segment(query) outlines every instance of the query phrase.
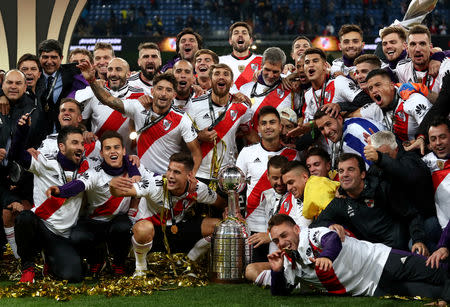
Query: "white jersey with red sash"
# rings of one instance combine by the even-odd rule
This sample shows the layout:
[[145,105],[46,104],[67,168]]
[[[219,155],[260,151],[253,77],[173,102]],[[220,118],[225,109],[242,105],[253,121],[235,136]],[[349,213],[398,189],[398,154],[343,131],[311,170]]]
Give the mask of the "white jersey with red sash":
[[[52,156],[57,154],[59,150],[57,140],[58,133],[54,133],[47,136],[42,142],[38,150],[41,153],[45,156]],[[88,143],[84,144],[85,151],[84,153],[85,157],[93,158],[92,162],[100,161],[97,164],[101,163],[100,158],[100,154],[101,144],[99,140]]]
[[70,234],[70,229],[77,222],[79,211],[82,205],[83,193],[77,195],[68,199],[55,197],[47,198],[46,191],[50,186],[60,186],[76,178],[90,167],[88,160],[83,160],[78,169],[74,171],[64,171],[59,163],[56,159],[56,155],[47,155],[39,154],[38,159],[32,158],[29,171],[34,174],[34,182],[33,197],[35,206],[31,209],[38,217],[42,219],[46,227],[54,233],[61,236],[68,238]]
[[300,198],[296,199],[293,194],[289,192],[286,194],[281,203],[278,213],[288,215],[292,217],[298,226],[303,227],[307,227],[311,224],[312,220],[306,219],[303,215],[303,202]]
[[322,246],[321,238],[332,230],[324,227],[312,228],[301,227],[299,237],[298,253],[300,257],[294,261],[286,256],[284,259],[284,275],[288,285],[297,285],[300,281],[304,281],[314,286],[319,289],[332,294],[349,294],[355,296],[373,296],[376,289],[391,249],[383,244],[376,244],[360,240],[347,236],[342,244],[342,248],[338,256],[333,262],[333,267],[327,271],[319,270],[309,258],[317,258],[322,250],[326,249],[326,246]]
[[219,63],[227,64],[231,68],[233,72],[234,80],[234,85],[238,91],[241,87],[241,86],[251,81],[255,72],[261,69],[262,63],[262,56],[250,53],[247,57],[241,58],[237,57],[232,54],[227,55],[219,57]]
[[416,93],[411,94],[407,100],[404,100],[398,97],[398,102],[394,113],[392,110],[385,113],[382,110],[376,103],[367,104],[360,109],[361,116],[364,118],[373,120],[384,124],[387,129],[391,131],[402,141],[412,140],[415,139],[415,135],[419,126],[427,112],[431,107],[431,103],[423,95]]
[[290,108],[294,110],[298,110],[298,105],[296,105],[290,91],[283,91],[281,81],[277,86],[273,87],[269,87],[259,82],[249,82],[241,87],[239,91],[240,92],[251,99],[252,104],[251,109],[253,114],[252,123],[254,127],[257,127],[257,117],[260,109],[265,106],[273,106],[279,111],[285,108]]
[[129,77],[128,79],[128,83],[131,87],[136,88],[142,89],[146,96],[147,95],[152,96],[151,93],[151,88],[153,87],[152,82],[147,82],[142,79],[141,72],[137,72]]
[[135,122],[135,127],[137,131],[148,124],[151,126],[138,135],[137,144],[137,153],[143,165],[151,171],[160,174],[164,174],[168,167],[170,155],[181,151],[183,142],[188,143],[193,141],[197,138],[197,134],[193,126],[191,121],[184,112],[175,108],[170,108],[168,112],[163,116],[153,113],[151,110],[147,111],[138,101],[126,100],[124,102],[125,113]]
[[335,74],[336,72],[340,72],[344,74],[344,76],[348,76],[351,75],[353,76],[356,70],[356,66],[346,66],[342,57],[334,60],[333,59],[332,65],[330,71],[331,75]]
[[88,170],[81,175],[78,180],[82,181],[85,186],[85,191],[87,199],[88,205],[87,211],[89,218],[100,221],[106,222],[112,220],[117,214],[124,214],[128,212],[131,199],[130,197],[116,197],[111,195],[109,187],[109,183],[114,177],[114,176],[107,174],[99,164],[97,166]]
[[427,86],[429,90],[436,93],[440,92],[442,84],[442,80],[446,72],[450,71],[450,59],[445,59],[441,64],[438,75],[435,77],[429,75],[427,70],[421,71],[415,70],[412,60],[408,58],[399,62],[397,65],[396,72],[398,77],[399,83],[421,83]]
[[142,178],[140,182],[134,184],[137,193],[137,197],[141,197],[141,199],[136,217],[137,220],[145,219],[149,220],[155,225],[161,225],[161,211],[164,210],[163,222],[167,223],[168,226],[183,221],[186,211],[190,209],[194,203],[214,204],[217,198],[217,194],[206,186],[203,182],[197,182],[197,189],[193,192],[186,192],[180,196],[173,196],[169,193],[165,196],[163,185],[163,177],[155,175],[149,172],[142,172]]
[[267,231],[267,225],[265,225],[265,209],[259,206],[262,192],[271,188],[270,182],[268,181],[267,174],[267,163],[271,156],[280,155],[286,156],[290,160],[299,160],[299,156],[296,150],[288,148],[283,148],[277,151],[268,151],[262,147],[261,143],[259,143],[243,148],[238,157],[236,164],[244,173],[250,182],[247,186],[247,196],[246,219],[249,227],[252,232],[263,232]]
[[433,185],[435,194],[434,194],[437,217],[442,228],[445,228],[450,218],[450,159],[440,159],[432,152],[422,158],[429,168],[432,174]]
[[[129,139],[130,127],[129,118],[117,111],[101,103],[95,96],[89,86],[84,89],[80,90],[75,93],[75,99],[84,105],[82,115],[83,119],[91,119],[92,131],[100,138],[103,133],[108,130],[117,131],[122,137],[128,153],[132,153],[131,140]],[[141,103],[136,99],[145,94],[143,90],[132,87],[127,84],[117,91],[113,91],[107,87],[104,88],[113,96],[124,100],[131,100],[135,103]]]
[[[186,111],[192,121],[197,129],[202,130],[211,126],[218,118],[223,117],[213,128],[217,133],[217,139],[216,137],[218,159],[223,158],[221,165],[221,169],[231,162],[229,153],[232,152],[234,157],[237,153],[236,140],[236,134],[240,127],[244,126],[248,129],[252,115],[250,109],[246,104],[229,102],[224,106],[217,105],[211,101],[211,93],[191,100],[186,107]],[[196,174],[199,178],[211,179],[211,164],[213,153],[214,143],[206,142],[201,142],[202,162]],[[226,111],[225,115],[220,115]]]
[[304,122],[306,123],[313,119],[314,115],[319,108],[325,104],[331,103],[348,102],[353,101],[356,96],[362,91],[354,82],[347,78],[342,76],[338,76],[333,79],[327,79],[324,86],[318,89],[314,90],[312,87],[307,90],[305,94],[305,99]]

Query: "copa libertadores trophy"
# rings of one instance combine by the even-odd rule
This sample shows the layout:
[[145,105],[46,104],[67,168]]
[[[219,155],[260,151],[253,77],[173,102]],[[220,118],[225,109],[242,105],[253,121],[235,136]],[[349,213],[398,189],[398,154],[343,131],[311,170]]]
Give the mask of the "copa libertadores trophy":
[[233,165],[228,165],[219,173],[218,184],[221,189],[228,194],[228,216],[223,221],[216,225],[211,242],[210,279],[215,282],[224,283],[237,283],[242,282],[246,279],[244,275],[246,266],[250,262],[251,252],[248,242],[249,233],[245,223],[240,220],[236,217],[236,210],[238,210],[238,198],[239,194],[244,188],[246,183],[244,173],[237,167]]

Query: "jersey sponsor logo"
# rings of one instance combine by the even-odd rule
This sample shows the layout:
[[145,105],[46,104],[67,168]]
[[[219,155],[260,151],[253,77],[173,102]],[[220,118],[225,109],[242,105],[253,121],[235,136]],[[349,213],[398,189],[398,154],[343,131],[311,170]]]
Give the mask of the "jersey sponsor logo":
[[353,91],[355,92],[359,90],[359,88],[355,83],[351,82],[350,84],[349,82],[349,88]]
[[165,119],[163,121],[163,126],[165,131],[169,130],[172,124],[173,123],[169,120]]
[[421,114],[424,113],[425,113],[427,108],[426,107],[424,104],[418,104],[415,109],[416,114],[419,116],[423,115]]
[[139,183],[138,181],[138,186],[142,189],[146,189],[149,185],[149,181],[146,179],[142,179]]
[[319,239],[320,231],[318,230],[316,230],[313,234],[312,240],[315,245],[318,246],[320,245]]
[[258,158],[257,158],[252,162],[255,163],[261,163],[261,160]]
[[89,180],[89,174],[85,172],[86,173],[81,174],[82,177],[87,180],[88,178]]
[[94,167],[94,169],[96,172],[100,172],[102,168],[101,165],[96,165],[98,166]]
[[210,117],[208,113],[206,113],[203,117],[203,119],[209,119]]

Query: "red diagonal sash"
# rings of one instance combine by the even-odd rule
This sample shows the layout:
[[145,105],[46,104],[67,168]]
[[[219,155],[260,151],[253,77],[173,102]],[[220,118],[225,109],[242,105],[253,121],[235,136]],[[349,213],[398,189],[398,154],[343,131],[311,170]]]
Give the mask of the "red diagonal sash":
[[259,110],[264,106],[269,105],[275,107],[273,108],[277,108],[281,103],[290,93],[290,91],[283,91],[283,95],[280,97],[279,93],[278,95],[278,90],[281,90],[281,83],[277,88],[272,91],[267,95],[265,97],[261,103],[259,105],[253,116],[252,122],[255,128],[258,126],[258,120],[257,122]]
[[[140,136],[137,143],[137,147],[138,157],[142,158],[143,154],[151,147],[153,143],[177,127],[183,117],[172,110],[171,110],[167,116],[151,127],[145,130]],[[163,126],[166,121],[170,122],[170,126]]]
[[322,284],[328,292],[328,293],[339,294],[344,294],[347,292],[345,288],[340,282],[333,268],[332,267],[327,271],[320,270],[316,265],[315,267],[316,275]]
[[[399,105],[397,109],[395,110],[394,121],[394,128],[393,126],[394,134],[402,141],[407,141],[408,139],[408,127],[409,115],[405,112],[404,111],[404,105],[403,100]],[[404,118],[401,117],[400,114],[403,114]]]
[[90,217],[101,216],[106,216],[113,215],[114,213],[120,205],[124,197],[119,197],[111,196],[105,203],[100,206],[96,208],[90,216]]
[[[247,200],[247,213],[246,217],[248,217],[259,205],[261,194],[264,191],[271,188],[270,182],[268,181],[267,174],[267,169],[261,177],[253,189]],[[287,157],[290,161],[294,160],[297,154],[297,151],[292,149],[287,148],[281,152],[280,155]]]
[[[179,200],[177,202],[174,206],[174,215],[176,216],[180,214],[186,209],[190,207],[197,199],[197,192],[193,192],[195,193],[189,193],[186,197]],[[155,225],[161,225],[160,213],[158,213],[154,215],[145,219],[150,221]],[[172,218],[171,211],[170,213],[171,209],[165,208],[165,218],[162,220],[165,224],[167,220]],[[183,202],[187,200],[188,201],[188,205],[184,208],[183,207]]]
[[[251,81],[253,77],[255,71],[260,69],[262,62],[262,57],[258,56],[257,56],[249,63],[247,65],[244,70],[235,81],[235,84],[238,90],[243,84],[245,84]],[[254,66],[256,63],[258,66],[256,70],[253,70],[252,65]]]
[[446,177],[450,172],[450,160],[447,160],[444,164],[444,168],[441,170],[434,171],[432,174],[432,177],[434,190],[435,193],[437,189],[441,183]]
[[61,198],[53,196],[51,196],[51,197],[47,199],[35,210],[35,214],[39,217],[44,220],[46,220],[50,217],[59,209],[60,209],[66,200],[66,198]]
[[290,192],[283,202],[280,207],[279,214],[284,214],[289,215],[290,212],[293,206],[292,201],[292,196]]
[[[232,106],[228,109],[226,114],[224,118],[213,128],[217,132],[216,143],[219,143],[222,139],[232,127],[236,121],[238,121],[240,117],[244,115],[247,109],[246,107],[241,104],[232,104]],[[214,144],[210,142],[202,142],[200,146],[202,153],[202,158],[208,155],[208,153],[214,148]],[[232,114],[234,111],[236,115],[232,116]]]

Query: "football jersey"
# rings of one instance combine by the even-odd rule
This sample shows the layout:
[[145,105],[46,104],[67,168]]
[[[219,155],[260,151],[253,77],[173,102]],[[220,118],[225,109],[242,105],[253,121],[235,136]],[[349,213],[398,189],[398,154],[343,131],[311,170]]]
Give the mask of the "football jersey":
[[147,95],[152,96],[151,91],[152,86],[153,88],[152,82],[147,82],[143,80],[141,76],[141,72],[137,72],[129,77],[128,79],[128,83],[131,87],[135,88],[142,89],[146,96]]
[[238,91],[241,86],[251,81],[255,72],[261,69],[262,65],[262,56],[250,53],[248,57],[242,58],[238,58],[232,54],[221,56],[219,58],[219,63],[227,64],[232,70],[234,79],[234,86]]
[[429,168],[432,174],[432,178],[433,182],[436,211],[440,226],[444,229],[447,225],[450,218],[450,160],[446,159],[440,159],[432,152],[422,158]]
[[297,225],[307,228],[311,224],[312,220],[306,219],[303,215],[303,201],[299,198],[296,199],[293,194],[289,192],[284,198],[282,202],[278,213],[283,214],[289,215],[293,218]]
[[[286,91],[282,89],[282,85],[281,83],[271,91],[266,93],[265,92],[271,88],[258,82],[250,82],[245,84],[240,88],[239,92],[250,98],[252,104],[251,108],[253,116],[252,121],[253,126],[257,127],[258,123],[257,120],[259,111],[262,107],[267,105],[275,107],[279,112],[285,108],[290,108],[294,110],[298,110],[298,105],[296,105],[290,91]],[[259,95],[263,96],[258,97]],[[264,93],[266,94],[262,95]]]
[[[47,136],[42,142],[38,150],[41,153],[45,156],[47,155],[52,156],[56,155],[59,150],[57,142],[58,133],[54,133]],[[92,159],[91,161],[96,165],[95,161],[100,161],[100,157],[101,144],[99,140],[92,142],[88,144],[84,144],[85,151],[84,153],[85,157],[88,157]]]
[[236,166],[240,168],[244,173],[249,182],[247,185],[247,195],[246,220],[250,230],[254,232],[262,232],[267,231],[267,225],[265,225],[265,209],[260,206],[261,193],[271,188],[270,182],[267,177],[267,163],[271,156],[280,155],[286,156],[290,160],[300,160],[299,154],[296,150],[288,148],[283,148],[277,151],[268,151],[262,147],[261,142],[244,148],[241,151],[237,159]]
[[427,86],[429,90],[436,93],[440,92],[442,84],[442,80],[446,72],[450,71],[450,59],[445,59],[441,64],[438,75],[435,78],[428,74],[428,71],[419,71],[415,70],[412,60],[408,58],[399,62],[397,66],[396,71],[399,81],[399,83],[421,83]]
[[[206,186],[203,182],[197,182],[197,186],[194,192],[187,192],[180,196],[173,196],[169,193],[168,197],[164,196],[163,177],[149,172],[143,172],[141,181],[133,184],[136,191],[137,197],[141,197],[136,218],[138,220],[145,219],[149,220],[155,225],[161,225],[161,216],[163,217],[162,221],[169,225],[181,222],[185,219],[185,213],[197,202],[211,205],[215,203],[217,198],[217,194]],[[162,216],[162,210],[164,213]]]
[[316,112],[322,105],[330,103],[348,102],[352,102],[357,95],[362,91],[352,80],[342,76],[338,76],[332,80],[331,78],[326,81],[326,85],[324,91],[322,87],[316,90],[311,87],[305,93],[305,98],[304,123],[306,123],[313,119]]
[[342,72],[345,76],[349,76],[351,73],[352,75],[354,74],[356,70],[356,66],[346,66],[342,57],[334,60],[333,61],[331,67],[331,71],[330,69],[331,75],[332,75],[337,72]]
[[[169,163],[169,157],[173,154],[181,151],[183,142],[188,143],[193,141],[197,138],[197,134],[193,126],[191,121],[184,112],[175,108],[171,108],[167,114],[159,121],[155,120],[155,124],[149,128],[138,134],[137,143],[137,153],[143,165],[151,171],[160,174],[164,174],[167,170]],[[124,100],[125,113],[130,119],[134,120],[136,131],[145,126],[146,121],[151,122],[150,117],[160,118],[160,115],[154,113],[150,110],[146,110],[138,101],[132,100]]]
[[[84,105],[82,115],[83,119],[91,119],[92,132],[93,132],[100,138],[103,133],[108,130],[117,131],[122,137],[128,153],[132,153],[132,145],[129,137],[130,133],[130,121],[127,116],[101,103],[95,96],[90,87],[75,92],[75,99]],[[124,101],[130,100],[137,104],[142,104],[136,99],[145,94],[142,90],[130,86],[127,84],[116,92],[106,87],[105,88],[111,95]]]
[[404,141],[415,139],[416,132],[420,124],[428,111],[431,107],[431,103],[422,95],[414,92],[407,100],[403,100],[399,96],[397,105],[394,112],[391,110],[384,113],[380,107],[375,103],[368,104],[362,107],[360,111],[362,117],[364,118],[371,119],[384,124],[385,127],[396,135],[399,140]]
[[327,228],[321,227],[308,229],[304,227],[300,229],[298,248],[300,258],[294,262],[286,256],[284,258],[284,274],[287,284],[292,286],[298,284],[300,280],[312,285],[317,288],[333,294],[349,294],[355,296],[359,295],[364,296],[373,296],[377,287],[390,252],[391,248],[379,243],[375,244],[367,241],[359,240],[347,236],[342,244],[342,248],[337,258],[333,261],[333,265],[331,269],[327,271],[319,270],[309,258],[317,258],[326,247],[322,245],[321,239],[325,235],[332,231]]
[[381,123],[367,119],[354,117],[354,118],[345,119],[342,127],[343,133],[341,140],[336,143],[334,143],[328,140],[328,147],[332,161],[332,166],[335,170],[337,167],[337,158],[343,153],[354,153],[360,155],[364,160],[366,164],[366,168],[367,170],[372,163],[365,158],[364,151],[364,147],[368,144],[365,140],[364,133],[371,134],[385,129]]
[[[226,112],[222,119],[214,128],[217,133],[216,141],[217,145],[217,159],[223,158],[220,169],[222,169],[231,162],[231,158],[235,157],[237,153],[236,138],[236,134],[241,126],[249,126],[252,116],[250,108],[246,104],[240,103],[229,103],[225,106],[221,106],[211,103],[212,113],[210,109],[210,101],[211,93],[191,100],[186,107],[186,111],[190,118],[193,122],[195,127],[200,130],[210,127],[215,120],[221,116],[221,113]],[[211,163],[213,155],[214,144],[209,142],[202,142],[200,146],[202,153],[202,162],[197,172],[196,176],[200,178],[211,179]],[[233,153],[231,157],[230,152]]]
[[70,229],[77,221],[83,198],[83,192],[77,195],[66,199],[52,196],[51,198],[47,198],[46,191],[50,186],[60,186],[74,179],[78,179],[80,174],[89,169],[89,161],[83,160],[77,170],[73,171],[64,171],[56,159],[56,155],[47,155],[39,154],[38,159],[32,158],[29,171],[35,175],[33,183],[34,187],[33,192],[34,206],[31,210],[41,219],[49,230],[58,235],[68,238],[70,234]]
[[87,213],[89,218],[100,221],[110,221],[117,215],[127,213],[130,205],[131,197],[116,197],[111,195],[109,187],[109,182],[115,177],[106,173],[100,165],[97,166],[86,171],[78,178],[85,186],[85,192],[87,199],[88,206],[87,207]]

